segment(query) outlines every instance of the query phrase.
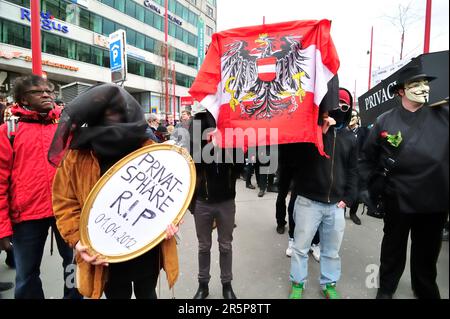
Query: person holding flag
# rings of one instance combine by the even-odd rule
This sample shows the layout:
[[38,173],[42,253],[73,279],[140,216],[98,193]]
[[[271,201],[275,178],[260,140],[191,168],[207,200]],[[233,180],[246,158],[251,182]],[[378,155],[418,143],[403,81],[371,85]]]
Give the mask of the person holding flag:
[[324,150],[328,156],[321,156],[313,145],[305,143],[297,144],[297,148],[292,148],[297,165],[295,172],[295,191],[298,195],[294,207],[294,216],[295,226],[291,260],[290,279],[292,283],[292,289],[289,299],[302,299],[308,276],[308,255],[314,235],[319,229],[320,241],[320,285],[324,295],[328,299],[336,299],[341,298],[336,290],[336,283],[340,279],[341,267],[339,252],[343,237],[345,226],[344,208],[351,206],[356,197],[357,185],[357,162],[358,158],[357,143],[352,132],[346,129],[351,117],[352,96],[347,89],[339,89],[339,104],[332,110],[324,114],[323,125],[323,132]]

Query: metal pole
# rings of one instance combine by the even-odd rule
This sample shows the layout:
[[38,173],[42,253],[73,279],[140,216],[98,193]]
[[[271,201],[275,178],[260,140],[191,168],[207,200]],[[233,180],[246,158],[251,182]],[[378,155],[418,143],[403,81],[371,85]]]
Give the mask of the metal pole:
[[169,106],[169,85],[168,81],[169,73],[169,56],[168,35],[168,0],[165,0],[165,73],[165,103],[165,107],[166,121],[168,120]]
[[433,0],[427,0],[426,9],[425,29],[424,48],[423,54],[424,53],[429,53],[430,43],[430,37],[431,21],[432,1]]
[[176,110],[176,79],[175,62],[173,65],[172,79],[173,87],[173,97],[172,95],[173,103],[173,116],[174,122],[175,124]]
[[40,0],[31,0],[30,4],[31,10],[31,36],[32,58],[32,73],[35,75],[42,76],[42,64],[41,41],[40,18]]
[[373,48],[373,27],[372,25],[371,32],[371,39],[370,52],[370,56],[369,73],[368,86],[368,90],[370,90],[371,86],[371,78],[372,66]]

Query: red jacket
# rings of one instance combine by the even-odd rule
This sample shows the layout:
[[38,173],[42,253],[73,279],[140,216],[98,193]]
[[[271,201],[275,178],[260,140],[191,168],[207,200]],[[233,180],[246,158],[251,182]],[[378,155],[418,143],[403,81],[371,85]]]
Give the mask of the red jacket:
[[[47,121],[45,125],[43,122],[19,122],[12,149],[10,141],[7,136],[7,124],[0,125],[0,238],[12,235],[12,224],[18,223],[29,220],[36,220],[53,216],[52,203],[52,184],[56,169],[50,165],[47,159],[47,154],[57,127],[56,121]],[[31,112],[16,107],[16,115],[30,115]],[[59,109],[56,113],[52,111],[53,118],[59,117]]]

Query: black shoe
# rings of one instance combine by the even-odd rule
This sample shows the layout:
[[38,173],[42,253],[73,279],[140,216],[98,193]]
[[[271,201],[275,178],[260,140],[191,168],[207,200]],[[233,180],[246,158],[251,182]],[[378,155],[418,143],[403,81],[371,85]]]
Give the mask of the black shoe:
[[258,197],[263,197],[265,193],[265,191],[264,190],[260,190],[258,194]]
[[350,219],[357,225],[361,225],[361,221],[359,217],[355,214],[350,214]]
[[232,288],[231,283],[224,283],[223,286],[223,295],[224,299],[237,299],[236,295],[234,293]]
[[0,291],[5,291],[13,288],[14,286],[15,285],[11,282],[0,282]]
[[278,225],[276,229],[277,233],[280,234],[284,234],[285,232],[285,228],[284,224],[283,226]]
[[256,189],[256,187],[250,183],[248,183],[247,185],[246,183],[246,187],[250,189]]
[[393,299],[393,294],[391,293],[384,292],[379,289],[376,296],[376,299]]
[[209,294],[209,292],[208,283],[199,283],[199,286],[197,291],[193,298],[194,299],[205,299]]

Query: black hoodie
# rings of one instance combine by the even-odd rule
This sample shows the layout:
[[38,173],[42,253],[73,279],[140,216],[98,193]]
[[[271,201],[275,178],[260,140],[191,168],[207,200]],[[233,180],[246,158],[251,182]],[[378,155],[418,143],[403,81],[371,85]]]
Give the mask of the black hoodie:
[[296,193],[302,196],[318,202],[333,204],[344,201],[348,207],[352,205],[357,196],[358,171],[357,170],[358,154],[357,141],[352,132],[346,129],[351,117],[351,111],[349,111],[344,124],[340,129],[333,126],[323,136],[324,149],[329,158],[320,155],[315,145],[308,143],[300,143],[292,145],[292,154],[296,164],[294,176],[295,187]]

